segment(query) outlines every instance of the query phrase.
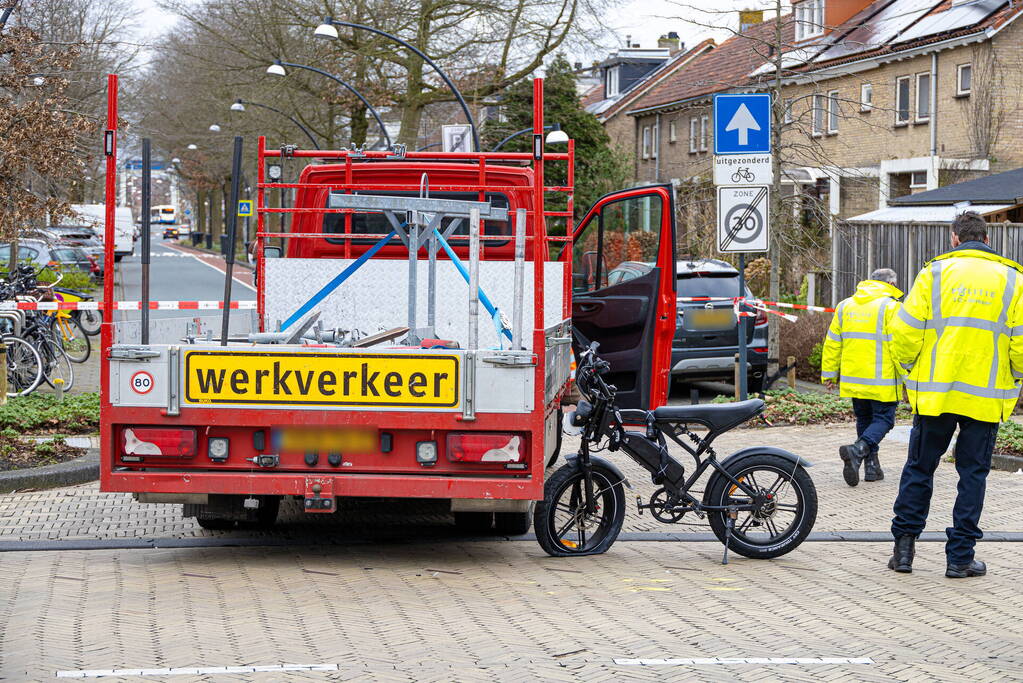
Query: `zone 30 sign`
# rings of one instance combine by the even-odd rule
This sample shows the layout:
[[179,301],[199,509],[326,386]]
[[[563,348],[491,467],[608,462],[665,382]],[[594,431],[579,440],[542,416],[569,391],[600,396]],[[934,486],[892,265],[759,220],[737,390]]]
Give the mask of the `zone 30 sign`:
[[459,403],[459,357],[451,355],[385,354],[345,354],[191,351],[185,355],[185,402],[192,404],[224,403],[228,404],[412,407],[419,408],[456,408]]

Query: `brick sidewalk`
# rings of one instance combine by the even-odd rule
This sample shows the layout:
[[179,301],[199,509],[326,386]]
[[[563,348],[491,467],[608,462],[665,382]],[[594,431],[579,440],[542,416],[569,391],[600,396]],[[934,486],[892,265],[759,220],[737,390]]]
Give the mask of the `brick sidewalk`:
[[[706,544],[622,543],[606,555],[568,560],[550,559],[530,543],[450,543],[293,549],[239,548],[18,553],[1,555],[5,580],[0,586],[0,679],[45,681],[61,671],[297,664],[329,664],[338,669],[329,673],[235,674],[126,677],[122,680],[392,680],[397,681],[596,680],[829,680],[974,681],[1019,680],[1023,665],[1023,641],[1017,624],[1023,607],[1017,576],[1023,553],[1020,544],[984,544],[992,575],[967,582],[943,579],[943,553],[935,543],[923,546],[912,576],[881,570],[876,556],[888,549],[877,544],[814,543],[773,562],[737,559],[727,567],[718,564],[719,550]],[[859,663],[668,663],[675,658],[867,658]]]
[[[0,540],[91,539],[183,537],[235,534],[202,530],[192,519],[181,519],[179,505],[142,505],[134,502],[129,494],[100,494],[97,484],[45,491],[0,495]],[[883,444],[881,456],[887,475],[885,481],[850,488],[843,482],[837,446],[855,439],[851,423],[831,426],[783,427],[760,430],[736,430],[720,438],[717,443],[720,456],[754,444],[774,445],[793,451],[816,464],[809,470],[817,487],[820,505],[815,531],[888,531],[900,468],[906,454],[906,444],[895,441],[895,435]],[[307,515],[291,500],[283,507],[281,522],[270,534],[284,537],[305,533],[349,532],[354,529],[381,536],[407,535],[411,525],[423,531],[452,524],[444,503],[343,503],[335,515]],[[982,528],[989,531],[1023,531],[1018,502],[1023,499],[1023,474],[994,471],[990,476]],[[626,473],[635,489],[629,493],[625,532],[707,532],[707,526],[662,525],[647,514],[638,516],[634,502],[636,494],[646,500],[654,490],[647,473],[620,453],[609,455]],[[942,532],[950,523],[956,476],[953,464],[943,462],[938,471],[928,530]],[[576,442],[566,438],[565,450],[574,450]]]

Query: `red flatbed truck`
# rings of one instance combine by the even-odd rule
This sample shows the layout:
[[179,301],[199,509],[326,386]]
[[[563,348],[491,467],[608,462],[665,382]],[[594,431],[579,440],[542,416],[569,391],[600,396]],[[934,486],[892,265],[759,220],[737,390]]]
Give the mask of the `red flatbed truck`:
[[[533,153],[404,153],[389,151],[268,149],[259,138],[256,247],[259,331],[225,345],[192,337],[179,344],[118,344],[113,316],[107,314],[103,327],[101,490],[134,492],[139,502],[179,503],[206,528],[226,528],[241,522],[272,524],[282,497],[300,498],[306,512],[332,512],[349,497],[450,499],[456,521],[477,529],[494,523],[500,533],[526,532],[533,502],[543,498],[545,469],[560,444],[560,403],[569,380],[571,349],[600,340],[602,356],[611,362],[622,406],[658,406],[666,400],[676,313],[672,188],[648,186],[610,194],[597,202],[576,228],[572,220],[573,144],[561,153],[544,149],[542,80],[536,80]],[[656,263],[647,275],[608,285],[608,273],[626,259]],[[309,161],[296,183],[277,182],[265,174],[284,159]],[[547,163],[567,164],[567,187],[545,186],[544,169]],[[269,190],[293,188],[293,208],[267,207]],[[108,143],[108,207],[112,207],[117,147]],[[112,77],[108,139],[116,137],[116,79]],[[113,269],[107,270],[103,307],[113,311]],[[560,211],[546,209],[545,198],[558,192],[566,198]],[[546,222],[556,217],[567,226],[563,236],[549,235]],[[291,224],[284,234],[267,229],[283,213]]]

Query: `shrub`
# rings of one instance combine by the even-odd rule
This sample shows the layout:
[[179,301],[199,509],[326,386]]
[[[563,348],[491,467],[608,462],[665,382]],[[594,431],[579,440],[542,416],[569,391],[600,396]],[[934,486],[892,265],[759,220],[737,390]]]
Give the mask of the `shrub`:
[[997,436],[995,452],[1005,454],[1023,456],[1023,425],[1013,421],[1001,423]]
[[812,313],[806,312],[800,314],[798,320],[793,323],[782,321],[778,323],[781,327],[779,359],[783,365],[788,356],[795,356],[797,365],[797,377],[803,381],[819,382],[822,344],[833,315],[828,313]]
[[51,432],[59,430],[63,433],[88,433],[97,431],[99,422],[99,394],[94,392],[64,396],[63,402],[57,402],[55,395],[34,393],[26,396],[8,398],[7,404],[0,407],[0,430],[16,430],[20,435],[30,431],[43,432]]

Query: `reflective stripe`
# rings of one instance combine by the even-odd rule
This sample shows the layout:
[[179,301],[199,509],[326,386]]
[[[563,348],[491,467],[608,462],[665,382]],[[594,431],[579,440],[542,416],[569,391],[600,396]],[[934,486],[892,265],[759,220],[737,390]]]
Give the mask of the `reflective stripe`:
[[1019,325],[1011,328],[1008,328],[1006,333],[1010,336],[1023,336],[1023,325]]
[[1012,368],[1011,372],[1012,376],[1017,379],[1023,379],[1023,371],[1018,371]]
[[944,325],[951,326],[966,327],[999,333],[1008,333],[1005,323],[1001,321],[993,321],[979,318],[962,316],[952,316],[944,319]]
[[885,334],[866,332],[844,332],[841,338],[842,340],[849,339],[856,339],[876,341],[876,340],[887,341],[891,341],[892,337],[890,334]]
[[999,339],[1000,335],[1006,328],[1008,312],[1011,305],[1016,283],[1016,270],[1007,266],[1007,280],[1003,295],[1002,306],[997,323],[997,327],[993,332],[993,346],[994,350],[988,385],[991,386],[996,386],[1000,365],[1000,350]]
[[926,329],[926,321],[919,320],[910,314],[905,307],[902,307],[898,310],[897,315],[902,322],[915,329]]
[[[883,362],[885,337],[884,332],[885,312],[888,305],[892,300],[888,297],[882,299],[877,315],[875,340],[875,378],[883,378]],[[888,335],[888,341],[890,341],[890,335]]]
[[821,375],[822,379],[832,379],[837,377],[838,375],[837,371],[822,371]]
[[843,338],[842,335],[836,335],[829,329],[827,332],[827,337],[834,341],[841,342]]
[[942,317],[941,302],[941,279],[942,261],[936,261],[932,263],[931,318],[936,334],[935,342],[932,348],[930,363],[930,375],[929,379],[933,381],[935,372],[937,352],[944,325]]
[[1019,394],[1019,388],[1005,389],[982,387],[958,381],[952,382],[922,382],[907,378],[906,385],[910,391],[945,393],[951,391],[956,391],[983,398],[990,398],[1004,400],[1017,398]]
[[898,386],[900,380],[897,378],[865,378],[842,375],[840,378],[840,382],[845,383],[851,383],[874,386]]

